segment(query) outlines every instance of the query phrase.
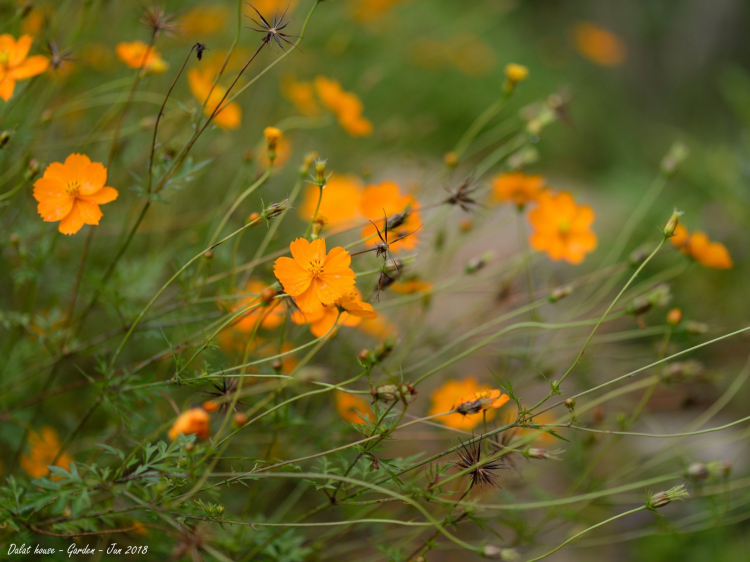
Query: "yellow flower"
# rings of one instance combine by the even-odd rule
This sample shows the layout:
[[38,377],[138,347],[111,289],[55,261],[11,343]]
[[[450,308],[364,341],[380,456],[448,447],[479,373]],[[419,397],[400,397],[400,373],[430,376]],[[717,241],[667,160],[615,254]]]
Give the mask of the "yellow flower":
[[[49,471],[48,467],[57,455],[61,446],[57,431],[53,428],[49,426],[42,426],[39,432],[30,431],[27,438],[28,451],[20,456],[20,466],[27,474],[33,478],[38,478],[47,475]],[[73,461],[72,457],[65,452],[60,456],[55,465],[69,471],[69,464]]]
[[619,66],[626,60],[627,50],[621,39],[611,32],[591,22],[580,22],[574,28],[573,34],[575,46],[579,53],[593,63],[603,66]]
[[515,84],[526,79],[528,77],[529,71],[527,67],[514,63],[508,63],[505,68],[505,72],[506,78],[510,83]]
[[166,71],[168,66],[154,46],[149,47],[146,43],[137,40],[130,42],[122,42],[117,45],[115,51],[118,58],[130,68],[135,69],[143,68],[147,73],[160,74]]
[[[210,116],[219,104],[226,93],[226,89],[217,83],[216,88],[211,89],[214,81],[213,74],[210,69],[202,72],[195,67],[188,72],[188,80],[191,91],[196,99],[202,104],[206,102],[204,112],[205,116]],[[240,125],[242,116],[242,112],[241,108],[237,102],[226,103],[226,99],[220,111],[216,115],[213,120],[216,125],[224,129],[237,129]]]
[[335,403],[336,409],[343,420],[349,423],[358,424],[362,424],[366,422],[363,418],[368,418],[371,423],[375,421],[375,415],[367,401],[354,394],[351,394],[337,390],[335,394]]
[[29,57],[28,53],[34,38],[30,35],[23,35],[16,41],[12,35],[2,34],[0,38],[0,97],[6,102],[10,100],[15,89],[16,82],[28,79],[46,71],[49,65],[49,60],[45,57],[38,55]]

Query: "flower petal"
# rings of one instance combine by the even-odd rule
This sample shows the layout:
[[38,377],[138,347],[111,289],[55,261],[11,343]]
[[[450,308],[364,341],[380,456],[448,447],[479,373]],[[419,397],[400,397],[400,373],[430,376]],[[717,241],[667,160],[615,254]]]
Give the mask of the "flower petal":
[[80,192],[83,195],[92,195],[103,188],[105,186],[107,177],[107,170],[100,162],[92,162],[84,169],[85,181],[82,182],[82,186]]
[[79,212],[84,223],[91,225],[98,225],[102,216],[102,212],[97,204],[79,199],[77,199],[75,205],[78,206]]
[[111,202],[117,199],[118,195],[118,191],[111,187],[102,187],[102,188],[90,195],[80,195],[79,199],[100,205]]
[[67,235],[72,235],[78,232],[84,224],[84,221],[81,215],[79,205],[80,201],[75,201],[69,214],[61,220],[58,231]]
[[19,66],[10,70],[9,75],[13,80],[24,80],[40,74],[46,71],[49,66],[49,61],[45,56],[37,55],[28,58],[22,62]]
[[15,87],[15,81],[6,75],[4,78],[0,79],[0,97],[6,102],[10,100],[13,94]]
[[86,172],[91,162],[88,156],[76,153],[73,153],[67,157],[64,164],[67,176],[67,181],[78,181],[82,185],[87,181]]
[[308,289],[312,278],[308,271],[302,268],[296,260],[286,257],[279,257],[274,264],[274,273],[276,277],[281,283],[287,293],[294,297]]

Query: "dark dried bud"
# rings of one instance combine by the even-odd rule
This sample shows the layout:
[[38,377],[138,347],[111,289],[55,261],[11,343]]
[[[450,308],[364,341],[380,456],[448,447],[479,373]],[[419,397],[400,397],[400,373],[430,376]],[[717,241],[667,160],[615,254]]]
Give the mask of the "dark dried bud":
[[196,54],[197,59],[200,61],[202,60],[203,52],[208,49],[206,45],[202,43],[198,42],[197,42],[194,47]]
[[263,208],[260,214],[264,220],[268,221],[279,216],[289,209],[291,208],[291,203],[288,198],[284,198],[281,202],[274,203],[268,206]]
[[2,131],[0,134],[0,148],[2,148],[7,145],[10,140],[11,136],[11,132],[6,130],[7,131]]

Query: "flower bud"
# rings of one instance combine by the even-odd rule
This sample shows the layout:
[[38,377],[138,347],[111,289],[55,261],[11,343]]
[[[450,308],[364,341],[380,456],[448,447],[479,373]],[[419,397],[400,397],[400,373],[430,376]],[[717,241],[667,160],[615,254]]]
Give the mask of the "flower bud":
[[661,169],[662,173],[668,176],[673,176],[677,171],[682,162],[688,157],[688,150],[686,146],[680,142],[676,142],[672,146],[667,154],[663,159],[661,163]]
[[648,497],[646,503],[646,507],[651,510],[658,509],[667,505],[673,501],[680,501],[688,498],[689,494],[685,489],[684,484],[680,484],[666,491],[659,492]]
[[283,135],[281,130],[275,127],[266,127],[264,130],[264,136],[266,140],[268,152],[268,156],[269,160],[273,161],[277,155],[276,151],[279,143]]
[[260,213],[256,212],[253,212],[248,216],[247,221],[249,223],[255,222],[259,220],[261,217]]
[[508,63],[505,68],[505,74],[506,80],[504,88],[506,92],[510,92],[514,89],[516,84],[524,80],[528,77],[529,71],[527,67],[514,63]]
[[260,215],[264,220],[268,221],[281,215],[287,210],[291,208],[291,203],[288,198],[284,198],[282,201],[275,203],[263,208]]
[[318,152],[310,152],[304,157],[302,165],[300,167],[300,176],[303,178],[309,174],[315,161],[318,156]]
[[709,477],[709,471],[707,465],[703,463],[699,462],[694,462],[689,465],[686,471],[685,476],[690,479],[699,481],[704,480]]
[[461,231],[461,232],[466,233],[470,232],[473,228],[473,222],[470,218],[465,218],[460,222],[459,227]]
[[666,238],[669,238],[674,236],[676,228],[679,223],[679,217],[684,213],[675,209],[674,209],[673,213],[663,229],[663,233]]
[[253,151],[250,149],[248,149],[243,152],[243,158],[244,162],[248,164],[252,162],[254,157]]
[[389,338],[377,346],[374,352],[374,356],[378,362],[382,361],[390,355],[394,348],[396,344],[395,340]]
[[705,373],[705,366],[697,360],[691,359],[684,361],[679,361],[671,363],[664,369],[661,375],[662,380],[666,382],[681,382],[699,377]]
[[666,317],[667,323],[673,326],[679,324],[682,319],[682,310],[678,308],[674,308],[669,310]]
[[233,417],[233,422],[235,426],[240,427],[244,426],[248,421],[248,416],[241,412],[237,412]]
[[260,299],[263,305],[266,306],[270,305],[273,301],[276,295],[276,291],[271,287],[266,287],[261,291],[260,295]]
[[202,405],[203,409],[207,411],[208,412],[213,412],[219,409],[219,404],[212,400],[207,400],[209,401],[205,401]]
[[526,454],[530,458],[545,460],[561,460],[552,452],[550,452],[545,449],[532,447],[527,450]]
[[311,238],[314,240],[318,238],[324,228],[329,222],[328,218],[323,215],[318,214],[313,221],[312,226],[312,233]]
[[506,562],[515,562],[521,558],[515,549],[505,549],[492,545],[483,545],[481,556],[488,559],[499,560]]
[[28,164],[27,168],[24,175],[25,180],[29,181],[33,179],[40,173],[42,166],[40,162],[36,159],[31,159]]
[[567,296],[571,294],[574,289],[572,285],[564,285],[566,286],[559,287],[552,290],[548,297],[548,302],[554,303]]
[[458,161],[458,156],[455,152],[452,151],[445,153],[443,158],[445,165],[451,168],[457,167]]
[[569,411],[573,411],[575,408],[576,402],[574,398],[567,398],[564,402],[564,404]]
[[391,402],[397,400],[399,391],[398,386],[390,384],[391,385],[382,385],[372,389],[370,392],[374,400],[378,400],[386,402]]
[[283,364],[281,360],[278,359],[273,362],[271,366],[275,373],[279,374],[281,373],[283,368]]
[[321,187],[325,185],[327,180],[326,173],[326,161],[322,160],[317,160],[315,164],[315,184]]
[[714,478],[721,479],[728,477],[731,472],[731,464],[725,461],[712,461],[707,464],[707,469],[710,476]]
[[0,134],[0,148],[2,148],[7,145],[10,140],[11,136],[11,132],[6,130],[7,131],[2,131]]
[[208,260],[206,261],[211,261],[214,257],[214,252],[211,250],[207,250],[203,255],[204,259]]
[[485,267],[486,264],[493,259],[494,255],[492,252],[485,252],[480,256],[473,258],[467,262],[465,269],[466,274],[473,274]]

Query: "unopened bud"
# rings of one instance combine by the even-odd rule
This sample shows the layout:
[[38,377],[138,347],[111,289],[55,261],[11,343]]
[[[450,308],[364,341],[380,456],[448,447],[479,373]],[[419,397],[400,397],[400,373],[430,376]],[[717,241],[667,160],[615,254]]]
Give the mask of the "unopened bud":
[[244,426],[248,421],[248,416],[241,412],[237,412],[233,417],[233,422],[235,426],[240,427]]
[[455,168],[458,163],[458,156],[455,152],[452,151],[445,153],[443,158],[445,165],[451,168]]
[[266,140],[268,152],[268,158],[272,161],[276,158],[277,154],[277,150],[278,144],[282,137],[282,131],[275,127],[266,127],[264,130],[264,136]]
[[711,477],[719,479],[723,479],[729,476],[731,472],[731,464],[725,461],[712,461],[707,464],[707,468],[708,472]]
[[195,448],[195,447],[194,443],[189,442],[184,445],[184,450],[189,453],[193,451]]
[[273,362],[271,366],[274,371],[278,374],[282,372],[283,366],[283,364],[281,360],[278,359]]
[[686,146],[680,142],[676,142],[672,146],[667,154],[663,159],[661,163],[661,170],[665,175],[670,176],[674,175],[683,161],[688,157],[688,150]]
[[278,217],[291,207],[291,203],[288,198],[284,198],[282,201],[275,203],[263,208],[260,215],[264,220],[269,221],[274,218]]
[[548,297],[548,302],[554,303],[571,294],[574,289],[572,285],[567,285],[565,286],[559,287],[552,290]]
[[323,215],[318,214],[313,221],[312,226],[312,232],[311,237],[313,240],[318,239],[320,235],[325,226],[329,224],[328,218]]
[[395,340],[389,338],[377,346],[374,352],[374,355],[377,361],[382,361],[390,355],[394,348],[396,344]]
[[521,558],[515,549],[505,549],[492,545],[485,545],[482,549],[482,557],[493,560],[500,560],[504,562],[515,562]]
[[691,359],[684,361],[679,361],[669,364],[664,370],[661,376],[662,380],[666,382],[680,382],[699,377],[705,373],[705,366],[697,360]]
[[466,263],[465,272],[468,274],[473,274],[485,267],[489,262],[493,259],[494,255],[492,252],[485,252],[480,256],[473,258]]
[[253,212],[248,216],[247,221],[248,223],[257,222],[261,217],[260,213],[256,212]]
[[300,167],[300,176],[303,177],[307,176],[310,172],[315,161],[318,156],[317,152],[311,152],[304,157],[302,165]]
[[37,159],[31,159],[28,164],[24,176],[25,180],[29,181],[36,177],[40,173],[42,165]]
[[315,182],[317,185],[323,187],[326,183],[326,161],[322,160],[317,160],[315,164]]
[[554,452],[550,452],[545,449],[532,447],[527,450],[526,454],[530,458],[545,460],[561,460],[556,456]]
[[209,261],[213,259],[214,257],[214,252],[211,250],[207,250],[203,255],[204,259],[208,260]]
[[508,63],[505,68],[505,76],[506,78],[504,86],[505,91],[508,93],[512,92],[516,85],[518,83],[524,80],[528,77],[529,71],[527,67],[514,63]]
[[209,401],[205,401],[202,405],[203,409],[207,411],[208,412],[213,412],[219,409],[219,404],[212,400],[207,400]]
[[669,310],[666,317],[667,323],[673,326],[679,324],[682,319],[682,310],[678,308],[674,308]]
[[679,217],[684,213],[675,209],[674,209],[673,213],[663,229],[663,233],[665,237],[669,238],[674,236],[676,228],[679,223]]
[[689,465],[685,473],[685,476],[690,479],[699,481],[704,480],[709,477],[709,471],[707,465],[701,462],[694,462]]
[[573,411],[575,408],[576,402],[574,398],[567,398],[564,402],[564,404],[568,410]]
[[641,265],[648,257],[649,253],[646,249],[642,247],[638,247],[630,253],[628,260],[631,267],[637,267]]
[[653,510],[663,507],[674,501],[680,501],[688,498],[689,494],[685,489],[684,484],[680,484],[666,491],[659,492],[648,497],[646,503],[646,508]]
[[260,299],[263,305],[267,306],[272,303],[276,295],[276,291],[270,287],[266,287],[261,291],[260,295]]
[[470,232],[473,228],[473,222],[470,218],[465,218],[460,222],[459,227],[461,231],[461,232],[466,233]]

